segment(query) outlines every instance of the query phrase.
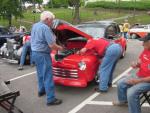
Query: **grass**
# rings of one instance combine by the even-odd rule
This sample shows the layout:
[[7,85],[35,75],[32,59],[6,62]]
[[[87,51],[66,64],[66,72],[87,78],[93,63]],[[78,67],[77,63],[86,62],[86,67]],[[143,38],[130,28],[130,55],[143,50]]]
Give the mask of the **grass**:
[[[80,8],[80,16],[81,22],[90,21],[99,20],[103,20],[107,19],[120,17],[125,16],[130,14],[130,12],[128,11],[122,11],[119,13],[118,14],[118,10],[107,9],[91,8]],[[34,14],[30,11],[27,11],[23,13],[24,17],[25,18],[21,18],[21,22],[19,18],[16,20],[17,19],[13,19],[12,24],[18,27],[21,25],[22,25],[26,26],[28,30],[30,30],[32,25],[32,23],[39,21],[40,17],[40,14],[38,13]],[[72,23],[73,14],[74,12],[72,10],[63,8],[60,8],[56,9],[47,9],[45,10],[49,10],[55,14],[56,18],[57,18],[68,21],[68,22]],[[139,15],[135,17],[129,18],[129,22],[133,24],[136,23],[140,23],[145,24],[149,23],[150,17],[150,16],[146,14],[146,12],[143,13],[135,12]],[[1,19],[0,21],[0,25],[8,26],[8,22],[5,20]],[[120,23],[124,21],[124,19],[116,21]]]
[[[132,25],[137,23],[144,24],[150,24],[150,15],[146,14],[140,14],[140,15],[133,17],[128,18],[129,23],[133,24]],[[124,21],[124,19],[116,21],[119,23],[123,23]]]

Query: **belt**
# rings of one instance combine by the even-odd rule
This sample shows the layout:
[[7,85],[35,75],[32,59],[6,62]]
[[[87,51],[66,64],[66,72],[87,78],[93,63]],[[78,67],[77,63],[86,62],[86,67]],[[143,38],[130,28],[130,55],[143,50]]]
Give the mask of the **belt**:
[[116,43],[113,42],[110,42],[108,46],[106,47],[105,51],[112,45]]
[[99,56],[100,59],[104,57],[107,49],[112,45],[116,43],[113,42],[110,42],[107,47],[106,47],[103,55]]

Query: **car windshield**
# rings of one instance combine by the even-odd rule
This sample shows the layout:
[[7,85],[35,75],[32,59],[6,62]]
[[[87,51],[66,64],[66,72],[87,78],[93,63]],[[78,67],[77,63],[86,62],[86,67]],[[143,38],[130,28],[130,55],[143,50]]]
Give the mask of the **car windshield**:
[[2,35],[9,34],[9,30],[5,28],[0,28],[0,34]]
[[78,29],[92,36],[94,39],[99,38],[105,37],[104,36],[104,28],[96,26],[77,26]]

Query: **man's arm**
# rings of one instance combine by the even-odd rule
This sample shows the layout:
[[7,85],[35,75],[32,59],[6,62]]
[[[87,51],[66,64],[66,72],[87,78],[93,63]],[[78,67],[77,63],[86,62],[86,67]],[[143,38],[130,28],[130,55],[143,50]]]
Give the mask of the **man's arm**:
[[62,51],[63,49],[64,48],[55,43],[51,43],[53,44],[49,44],[49,47],[54,50],[58,50]]
[[144,78],[137,78],[129,79],[127,82],[127,84],[134,85],[140,83],[145,83],[143,82],[147,83],[145,82],[150,83],[150,77],[146,77]]
[[131,67],[134,68],[139,68],[140,66],[140,59],[136,62],[132,62]]

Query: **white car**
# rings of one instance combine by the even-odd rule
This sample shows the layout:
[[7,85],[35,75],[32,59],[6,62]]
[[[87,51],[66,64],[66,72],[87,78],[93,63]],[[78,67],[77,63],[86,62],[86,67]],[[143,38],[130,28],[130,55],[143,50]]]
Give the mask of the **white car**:
[[134,39],[138,38],[142,38],[145,37],[149,32],[150,34],[150,24],[146,25],[138,25],[130,29],[128,33],[130,37],[130,38]]

